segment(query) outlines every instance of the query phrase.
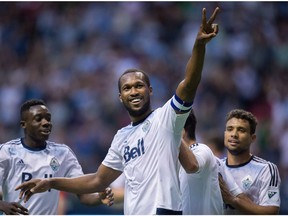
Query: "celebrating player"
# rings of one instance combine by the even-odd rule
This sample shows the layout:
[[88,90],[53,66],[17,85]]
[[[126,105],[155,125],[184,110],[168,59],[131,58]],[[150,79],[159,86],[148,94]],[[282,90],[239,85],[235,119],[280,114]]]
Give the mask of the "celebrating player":
[[182,214],[181,200],[181,196],[178,173],[179,169],[179,163],[177,162],[181,137],[181,131],[190,112],[197,88],[201,79],[201,75],[204,62],[206,44],[218,34],[218,25],[213,23],[220,8],[216,8],[210,18],[206,21],[206,9],[202,9],[202,22],[193,47],[191,56],[187,64],[184,78],[179,84],[174,95],[161,107],[153,111],[150,102],[150,97],[152,94],[152,89],[148,75],[143,70],[135,69],[128,69],[120,76],[118,84],[119,90],[119,98],[121,102],[127,110],[131,120],[131,124],[119,130],[113,140],[107,155],[96,173],[82,176],[77,178],[63,178],[35,179],[22,184],[15,189],[21,189],[20,198],[25,194],[26,201],[31,197],[33,193],[43,192],[52,188],[78,194],[89,193],[103,190],[109,185],[123,172],[125,176],[124,214],[152,215],[155,214]]
[[222,161],[214,155],[211,149],[207,145],[197,142],[195,133],[197,120],[192,109],[187,119],[183,131],[182,140],[179,157],[182,167],[180,170],[180,183],[182,195],[183,214],[188,215],[221,215],[224,213],[222,197],[218,177],[220,173],[227,185],[227,189],[234,197],[241,196],[242,191],[235,181],[232,175],[226,170]]
[[[51,114],[45,104],[42,100],[27,100],[21,107],[20,116],[21,114],[21,120],[20,124],[24,131],[24,137],[12,140],[4,144],[0,144],[0,181],[3,193],[3,201],[0,201],[0,210],[8,215],[21,214],[35,214],[56,215],[59,197],[59,191],[54,190],[50,190],[36,197],[31,198],[27,203],[21,205],[22,200],[19,200],[19,193],[14,190],[16,186],[23,182],[27,181],[33,178],[71,177],[83,175],[82,169],[71,149],[67,145],[55,143],[48,140],[50,134],[52,129]],[[88,205],[96,205],[104,203],[109,206],[113,204],[113,194],[110,188],[106,188],[105,192],[100,194],[98,193],[82,195],[78,196],[81,202]]]
[[226,117],[226,127],[224,135],[224,142],[227,149],[227,159],[225,159],[225,163],[228,170],[230,171],[236,182],[242,190],[252,201],[248,204],[244,205],[238,202],[239,200],[229,193],[224,191],[223,195],[226,205],[225,214],[260,214],[264,215],[273,214],[278,214],[280,205],[280,184],[281,182],[279,172],[277,166],[271,162],[265,160],[250,153],[251,144],[256,140],[256,134],[255,134],[257,123],[256,117],[250,112],[240,109],[236,109],[229,112]]

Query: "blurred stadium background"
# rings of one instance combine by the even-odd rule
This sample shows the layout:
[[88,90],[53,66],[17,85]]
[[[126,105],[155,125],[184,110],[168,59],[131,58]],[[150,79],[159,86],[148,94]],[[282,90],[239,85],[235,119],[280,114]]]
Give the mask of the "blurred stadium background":
[[[151,76],[152,86],[154,87],[153,106],[158,107],[171,97],[184,72],[201,19],[201,11],[204,6],[209,17],[217,5],[221,9],[216,21],[220,27],[220,33],[207,47],[206,61],[203,72],[203,77],[193,106],[198,118],[198,140],[209,143],[218,140],[221,148],[226,113],[233,108],[242,108],[253,112],[258,118],[257,142],[253,146],[253,153],[277,164],[281,172],[282,184],[281,194],[282,198],[281,214],[288,214],[288,54],[288,2],[132,2],[119,2],[0,2],[0,143],[22,135],[19,125],[19,107],[24,100],[31,98],[40,98],[45,100],[51,111],[54,125],[51,140],[69,145],[75,152],[86,173],[95,171],[103,159],[118,128],[130,123],[127,114],[118,100],[117,80],[119,75],[127,68],[138,67],[148,72]],[[105,207],[90,208],[80,205],[74,196],[67,195],[67,214],[118,214],[120,211]]]

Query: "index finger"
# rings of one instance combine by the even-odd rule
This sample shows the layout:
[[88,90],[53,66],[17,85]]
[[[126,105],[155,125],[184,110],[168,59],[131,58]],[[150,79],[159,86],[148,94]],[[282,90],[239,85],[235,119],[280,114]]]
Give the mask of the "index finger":
[[24,189],[26,186],[26,182],[25,182],[21,184],[17,186],[16,185],[15,191],[19,190],[20,189]]

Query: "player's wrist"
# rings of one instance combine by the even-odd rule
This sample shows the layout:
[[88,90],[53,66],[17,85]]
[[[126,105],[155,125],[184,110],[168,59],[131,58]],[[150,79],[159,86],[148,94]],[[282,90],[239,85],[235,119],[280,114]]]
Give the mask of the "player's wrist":
[[49,190],[50,189],[58,189],[57,186],[57,179],[55,178],[48,178],[50,179],[46,179],[47,184],[46,182],[46,184]]
[[231,200],[230,198],[231,202],[229,204],[235,208],[237,208],[238,205],[239,207],[239,198],[236,196],[232,196]]

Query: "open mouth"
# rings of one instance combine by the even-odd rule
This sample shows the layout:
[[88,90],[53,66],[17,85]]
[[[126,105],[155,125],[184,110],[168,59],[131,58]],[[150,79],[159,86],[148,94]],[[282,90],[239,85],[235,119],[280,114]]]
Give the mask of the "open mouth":
[[239,141],[233,140],[229,140],[228,142],[229,144],[234,146],[239,145]]
[[130,103],[135,104],[139,104],[142,100],[139,98],[135,98],[131,100],[130,99]]
[[42,129],[41,134],[45,135],[49,135],[51,132],[51,130],[43,130]]

